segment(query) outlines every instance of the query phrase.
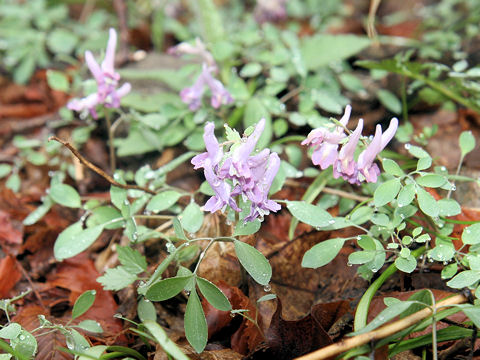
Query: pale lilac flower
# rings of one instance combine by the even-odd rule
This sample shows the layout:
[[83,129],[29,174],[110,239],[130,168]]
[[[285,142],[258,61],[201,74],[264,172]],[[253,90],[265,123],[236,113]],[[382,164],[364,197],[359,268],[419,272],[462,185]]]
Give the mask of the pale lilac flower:
[[256,6],[254,10],[254,16],[257,22],[261,24],[265,22],[276,22],[284,20],[287,18],[287,14],[286,7],[287,0],[257,0]]
[[309,145],[314,148],[312,156],[312,161],[314,165],[319,165],[321,169],[325,169],[334,164],[334,163],[338,156],[338,146],[340,143],[346,136],[344,132],[344,128],[348,123],[351,113],[351,106],[347,105],[343,116],[339,122],[340,122],[342,126],[335,126],[334,132],[322,127],[311,131],[307,137],[301,144],[304,145]]
[[233,99],[221,82],[213,77],[211,73],[212,70],[205,64],[203,64],[202,72],[192,86],[185,88],[180,92],[180,96],[183,102],[189,105],[190,110],[194,111],[200,108],[202,99],[205,92],[205,86],[209,87],[211,94],[211,106],[214,108],[219,108],[222,104],[225,105],[232,103]]
[[245,222],[253,221],[258,217],[262,218],[270,213],[270,211],[275,212],[281,209],[281,206],[275,201],[268,199],[268,195],[273,181],[280,167],[280,159],[277,153],[271,153],[268,160],[268,168],[263,167],[263,173],[258,173],[259,177],[256,178],[257,185],[250,191],[248,191],[246,195],[251,202],[251,210],[249,215],[245,218]]
[[215,126],[213,122],[209,122],[205,125],[203,138],[206,146],[207,151],[192,158],[191,162],[194,166],[194,169],[205,168],[205,163],[206,159],[210,159],[210,166],[216,167],[223,157],[223,150],[220,146],[215,136],[214,131]]
[[205,91],[205,80],[202,73],[191,87],[184,88],[180,93],[181,100],[185,103],[189,105],[189,109],[193,111],[197,110],[201,106],[201,102],[203,95]]
[[218,69],[215,61],[211,53],[207,49],[205,44],[198,38],[195,39],[195,46],[187,42],[183,42],[175,46],[168,49],[167,53],[173,55],[177,56],[184,55],[195,55],[201,57],[202,61],[214,72],[216,73]]
[[[363,119],[360,119],[355,131],[347,138],[344,132],[344,128],[347,124],[351,113],[351,107],[347,105],[344,115],[340,121],[342,126],[337,126],[334,131],[330,131],[325,128],[313,129],[308,136],[302,143],[302,145],[309,145],[314,148],[312,159],[313,164],[319,165],[322,170],[333,164],[333,174],[334,178],[342,177],[350,183],[359,185],[361,181],[372,182],[376,182],[380,171],[378,167],[374,162],[375,158],[386,146],[394,136],[398,127],[398,120],[393,118],[387,130],[382,134],[381,126],[377,124],[375,136],[366,149],[360,154],[357,161],[355,161],[354,155],[361,136],[363,125]],[[340,152],[338,152],[339,144],[343,142]]]
[[391,140],[394,136],[397,130],[398,126],[398,119],[394,118],[393,117],[387,130],[382,134],[381,126],[377,124],[375,135],[373,139],[367,148],[359,155],[358,162],[358,168],[364,177],[367,182],[376,182],[377,178],[380,173],[378,166],[373,162],[378,154],[382,151]]
[[67,105],[68,108],[75,111],[83,111],[88,110],[95,119],[98,117],[95,108],[98,105],[102,104],[106,107],[116,108],[120,106],[120,98],[130,92],[131,88],[130,83],[125,83],[118,90],[117,88],[120,75],[114,70],[114,63],[115,51],[117,40],[117,36],[116,31],[112,28],[109,32],[109,38],[104,59],[100,66],[97,62],[90,51],[85,51],[85,58],[87,65],[97,84],[97,92],[82,99],[72,99]]
[[244,221],[251,221],[259,217],[263,220],[263,216],[280,209],[280,205],[267,197],[274,178],[279,170],[280,160],[276,153],[271,153],[269,149],[265,149],[251,156],[265,126],[265,119],[262,119],[257,125],[251,135],[242,139],[240,144],[234,144],[232,150],[225,153],[222,148],[228,144],[219,144],[214,134],[214,123],[207,123],[204,132],[204,139],[207,151],[194,157],[191,161],[195,169],[204,168],[205,178],[215,192],[214,196],[208,200],[204,207],[206,211],[214,212],[220,209],[224,210],[227,205],[236,211],[241,211],[233,197],[240,196],[246,201],[251,201],[251,211]]
[[226,89],[221,82],[213,77],[209,71],[205,72],[204,70],[204,78],[206,83],[210,89],[211,93],[211,106],[216,109],[223,105],[228,105],[234,101],[230,93]]
[[204,206],[204,209],[213,213],[220,209],[225,210],[226,206],[228,205],[236,211],[240,211],[235,201],[232,197],[231,186],[224,179],[220,178],[214,173],[213,169],[213,165],[208,157],[205,161],[204,173],[207,181],[215,193],[215,195],[210,198]]
[[354,158],[355,151],[363,129],[363,119],[360,119],[356,128],[354,132],[350,136],[347,143],[343,145],[333,165],[333,174],[334,178],[339,178],[340,176],[351,183],[359,184],[357,177],[358,172],[357,165]]

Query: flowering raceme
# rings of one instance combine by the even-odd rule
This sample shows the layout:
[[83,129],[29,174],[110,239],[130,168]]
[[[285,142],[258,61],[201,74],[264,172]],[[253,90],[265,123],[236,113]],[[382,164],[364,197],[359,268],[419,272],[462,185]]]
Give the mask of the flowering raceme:
[[85,51],[85,58],[87,65],[97,84],[97,92],[89,95],[81,99],[72,99],[66,106],[71,110],[81,112],[88,110],[93,118],[97,119],[98,117],[95,107],[100,104],[110,108],[118,108],[120,105],[120,98],[129,93],[132,86],[128,83],[124,83],[121,87],[117,89],[118,83],[120,79],[120,75],[114,70],[114,62],[117,39],[117,33],[112,27],[109,32],[109,38],[105,55],[103,62],[99,65],[94,58],[90,51]]
[[[314,165],[319,165],[321,169],[325,169],[331,165],[333,166],[333,175],[335,179],[341,177],[353,184],[359,185],[362,181],[371,182],[376,182],[380,171],[377,164],[374,163],[375,158],[386,146],[394,136],[398,127],[398,120],[393,117],[388,128],[382,135],[381,125],[377,125],[375,135],[373,139],[363,152],[359,154],[358,161],[355,161],[354,154],[361,136],[363,125],[363,119],[359,120],[357,127],[348,138],[344,131],[350,117],[351,111],[351,107],[348,105],[340,122],[341,126],[335,126],[332,132],[326,128],[313,129],[301,145],[309,145],[313,148],[312,161]],[[337,150],[341,143],[343,144],[340,151]]]
[[207,50],[205,45],[201,40],[197,38],[194,45],[183,42],[168,50],[168,53],[179,56],[183,54],[188,55],[195,55],[200,56],[203,62],[202,71],[195,82],[191,87],[184,88],[180,93],[181,100],[189,106],[190,110],[194,111],[200,108],[203,96],[207,86],[210,90],[211,94],[211,106],[216,109],[223,105],[227,105],[233,102],[233,99],[231,95],[220,81],[213,76],[218,70],[217,65],[211,53]]
[[214,134],[214,123],[210,122],[206,124],[203,135],[207,151],[194,157],[191,161],[195,169],[203,168],[206,179],[215,193],[205,204],[204,209],[213,213],[218,210],[224,211],[228,205],[237,212],[241,211],[234,197],[241,196],[244,201],[250,201],[250,214],[244,218],[245,222],[252,221],[258,218],[263,219],[264,215],[268,215],[271,211],[276,212],[281,208],[279,204],[272,200],[268,199],[268,194],[273,181],[280,167],[280,159],[278,154],[265,149],[256,154],[251,155],[265,127],[265,119],[262,119],[256,126],[252,134],[248,137],[244,136],[241,140],[233,145],[227,153],[223,148],[227,144],[219,144]]

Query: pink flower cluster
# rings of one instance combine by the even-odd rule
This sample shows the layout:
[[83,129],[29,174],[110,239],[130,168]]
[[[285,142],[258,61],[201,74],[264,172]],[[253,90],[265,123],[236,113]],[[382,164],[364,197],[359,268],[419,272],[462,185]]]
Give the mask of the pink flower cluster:
[[118,83],[120,79],[120,75],[114,70],[114,62],[117,39],[117,33],[112,27],[109,32],[109,38],[105,55],[103,62],[99,65],[94,58],[90,51],[85,51],[85,59],[89,69],[96,81],[97,85],[97,92],[80,99],[72,99],[66,106],[71,110],[81,112],[88,110],[94,119],[99,118],[95,107],[101,104],[110,108],[118,108],[120,105],[120,98],[130,92],[132,86],[128,83],[124,83],[121,87],[117,89]]
[[229,152],[225,153],[223,149],[224,145],[219,144],[214,134],[214,123],[210,122],[206,124],[203,135],[207,151],[194,157],[191,161],[195,169],[203,168],[206,179],[215,193],[205,204],[204,209],[213,213],[220,209],[225,210],[227,206],[238,212],[242,211],[236,203],[235,197],[241,195],[243,199],[252,203],[249,215],[243,220],[247,222],[252,221],[258,218],[263,219],[264,215],[268,215],[271,211],[276,212],[281,208],[279,204],[272,200],[268,199],[268,194],[274,178],[280,168],[280,159],[277,153],[265,149],[254,155],[251,155],[265,127],[265,119],[262,119],[257,125],[251,135],[242,139],[240,144],[233,145]]
[[183,102],[189,105],[190,110],[194,111],[200,108],[206,88],[209,88],[211,93],[211,106],[214,108],[218,108],[222,105],[226,105],[233,102],[233,98],[220,81],[213,76],[218,70],[217,65],[211,53],[207,50],[205,45],[201,40],[197,38],[194,45],[184,42],[177,45],[169,49],[168,53],[178,56],[184,54],[199,56],[202,59],[203,63],[202,71],[193,85],[185,88],[180,92],[180,96]]
[[[319,165],[321,169],[325,169],[332,165],[334,178],[342,177],[350,183],[359,185],[362,181],[371,182],[376,182],[380,171],[377,164],[374,163],[376,156],[382,151],[395,135],[398,127],[398,120],[393,117],[388,128],[383,134],[380,124],[376,126],[375,135],[370,143],[366,148],[359,156],[356,162],[354,156],[363,128],[363,119],[360,119],[356,128],[348,138],[344,131],[347,124],[350,118],[351,111],[351,107],[347,106],[344,114],[340,121],[341,126],[335,126],[332,132],[326,128],[313,129],[302,143],[302,145],[309,145],[313,148],[312,161],[314,165]],[[341,142],[343,144],[339,152],[338,150]]]
[[258,0],[254,10],[254,16],[256,21],[261,24],[267,22],[275,22],[282,21],[287,19],[287,12],[286,8],[287,0]]

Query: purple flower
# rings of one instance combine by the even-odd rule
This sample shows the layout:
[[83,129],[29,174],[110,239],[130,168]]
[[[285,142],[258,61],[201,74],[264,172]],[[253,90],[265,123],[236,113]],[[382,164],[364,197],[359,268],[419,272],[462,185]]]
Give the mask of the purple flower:
[[207,49],[205,44],[198,38],[195,39],[195,44],[193,45],[187,42],[183,42],[173,47],[169,48],[167,52],[168,54],[177,56],[184,55],[191,55],[200,56],[203,62],[207,64],[207,66],[215,72],[218,70],[217,65],[211,53]]
[[377,124],[375,135],[373,139],[367,148],[359,155],[358,162],[358,168],[360,172],[365,178],[366,182],[376,182],[377,178],[380,173],[378,166],[373,162],[378,154],[382,151],[391,140],[394,136],[398,128],[398,119],[394,118],[393,117],[387,130],[382,134],[381,126]]
[[312,130],[307,137],[301,144],[304,145],[309,145],[314,148],[312,156],[312,161],[314,165],[319,165],[321,169],[325,169],[331,165],[333,165],[338,155],[338,145],[346,136],[344,132],[344,128],[348,123],[351,112],[351,106],[347,105],[343,116],[340,121],[343,126],[336,126],[334,131],[330,131],[326,128],[320,128]]
[[114,63],[115,51],[117,40],[117,33],[112,27],[109,32],[109,38],[104,59],[100,66],[96,61],[90,51],[85,51],[85,58],[87,65],[97,84],[97,92],[82,99],[73,99],[66,105],[69,109],[80,112],[88,110],[94,119],[98,118],[95,108],[98,105],[103,104],[105,107],[116,108],[120,107],[120,98],[130,92],[131,88],[130,83],[125,83],[118,90],[117,88],[120,75],[114,70]]
[[205,178],[215,192],[214,196],[208,200],[204,207],[205,210],[212,212],[225,209],[227,205],[236,211],[241,211],[233,197],[240,196],[245,200],[251,202],[251,211],[244,221],[252,221],[258,217],[262,218],[271,211],[276,211],[280,210],[280,205],[267,197],[274,178],[279,170],[280,160],[276,153],[271,153],[269,149],[265,149],[251,156],[265,126],[265,122],[263,118],[257,125],[251,135],[242,139],[240,144],[233,144],[231,150],[225,153],[222,148],[228,144],[219,144],[214,134],[214,123],[207,123],[204,132],[204,139],[207,151],[194,157],[191,161],[195,169],[204,168]]
[[[351,107],[347,105],[344,115],[340,121],[342,126],[337,126],[334,131],[330,131],[325,128],[319,128],[311,131],[307,138],[302,143],[302,145],[309,145],[314,148],[312,159],[313,164],[319,165],[322,170],[333,164],[333,174],[334,178],[342,177],[350,183],[359,185],[361,181],[376,182],[380,171],[378,167],[374,162],[375,158],[385,147],[393,137],[398,127],[398,120],[393,118],[387,130],[382,134],[381,126],[377,124],[375,136],[366,149],[361,153],[356,163],[354,156],[356,149],[360,139],[363,126],[363,119],[360,119],[356,129],[347,139],[343,129],[347,125],[351,111]],[[344,142],[339,153],[338,147],[341,142]]]
[[219,108],[222,104],[225,105],[232,103],[233,99],[221,82],[213,77],[211,73],[213,70],[205,64],[203,64],[202,72],[192,86],[183,89],[180,93],[181,100],[185,103],[189,105],[190,110],[194,111],[200,108],[202,98],[205,92],[205,86],[209,87],[211,94],[211,106],[214,108]]
[[205,168],[205,160],[209,159],[210,165],[215,167],[221,160],[223,156],[223,150],[220,146],[214,134],[214,130],[215,126],[213,122],[209,122],[205,125],[203,138],[206,146],[207,151],[192,158],[191,162],[194,166],[194,169]]
[[363,119],[360,119],[358,123],[357,127],[350,137],[347,143],[343,145],[333,165],[333,174],[334,178],[338,178],[341,176],[346,180],[352,183],[360,184],[357,178],[358,171],[357,166],[355,161],[354,156],[357,145],[360,138],[363,127]]
[[257,4],[254,10],[254,14],[255,18],[258,23],[271,22],[276,22],[284,20],[287,18],[287,14],[286,7],[287,0],[257,0]]
[[264,215],[268,215],[271,211],[275,212],[281,209],[281,206],[273,200],[268,199],[268,195],[273,181],[280,167],[280,159],[277,153],[271,153],[268,159],[268,167],[262,166],[262,172],[256,172],[256,186],[251,190],[246,192],[246,196],[251,202],[251,210],[249,215],[243,220],[246,222],[252,221],[258,217],[263,219]]

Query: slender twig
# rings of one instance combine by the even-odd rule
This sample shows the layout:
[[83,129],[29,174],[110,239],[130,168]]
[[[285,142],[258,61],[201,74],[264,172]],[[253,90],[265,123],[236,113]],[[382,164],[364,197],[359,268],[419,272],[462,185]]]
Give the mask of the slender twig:
[[281,103],[285,103],[286,102],[297,95],[302,91],[304,90],[304,89],[303,85],[300,86],[292,90],[286,94],[282,96],[279,100]]
[[20,269],[23,275],[31,287],[32,290],[34,294],[37,298],[39,302],[40,305],[44,311],[47,311],[47,309],[44,303],[42,298],[39,293],[36,289],[31,278],[27,272],[19,261],[16,261],[16,264]]
[[60,143],[69,149],[76,158],[84,165],[105,179],[111,184],[117,187],[125,189],[140,190],[148,193],[154,195],[156,194],[156,192],[147,188],[135,185],[122,184],[118,182],[112,177],[96,166],[87,160],[80,154],[78,150],[74,148],[71,144],[55,136],[51,136],[48,141],[54,140]]
[[[296,360],[317,360],[326,359],[362,345],[364,345],[376,340],[385,338],[411,326],[416,324],[420,321],[432,315],[432,309],[428,307],[409,316],[389,324],[383,326],[375,330],[355,336],[328,346],[306,355],[297,358]],[[435,308],[445,307],[463,303],[464,303],[468,300],[464,295],[458,294],[439,302]]]

